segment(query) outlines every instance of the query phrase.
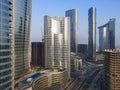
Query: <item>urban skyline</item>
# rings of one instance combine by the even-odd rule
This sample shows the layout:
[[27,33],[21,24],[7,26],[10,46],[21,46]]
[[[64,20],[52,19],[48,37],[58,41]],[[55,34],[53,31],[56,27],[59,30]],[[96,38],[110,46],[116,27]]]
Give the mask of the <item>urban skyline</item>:
[[[120,19],[118,9],[120,4],[119,3],[120,1],[118,0],[115,3],[114,0],[91,0],[83,1],[85,0],[77,1],[78,0],[72,1],[66,0],[65,4],[64,1],[64,0],[57,1],[53,0],[54,1],[47,3],[49,2],[42,1],[44,0],[38,1],[34,0],[33,3],[33,7],[32,28],[31,41],[42,41],[38,39],[41,34],[41,27],[42,29],[42,33],[44,33],[43,30],[43,17],[49,13],[50,16],[64,16],[64,12],[67,10],[75,8],[79,9],[78,10],[79,14],[78,18],[79,20],[78,27],[79,25],[78,34],[79,32],[78,39],[78,43],[81,44],[87,44],[88,42],[88,13],[88,9],[93,6],[97,8],[97,27],[104,24],[105,23],[111,18],[116,18],[116,44],[114,44],[118,47],[120,46],[119,39],[119,32],[120,34],[119,27]],[[97,28],[97,45],[97,49],[99,46],[99,32]],[[114,8],[112,7],[110,6],[114,6]],[[42,39],[41,36],[40,39]],[[42,4],[45,3],[44,5]],[[62,6],[64,7],[59,7]],[[38,32],[40,33],[35,33]],[[109,5],[108,3],[109,1]],[[49,5],[49,9],[48,7]]]
[[[100,1],[89,1],[92,3],[87,4],[87,1],[72,1],[66,4],[69,0],[63,1],[64,0],[58,1],[52,0],[55,2],[38,1],[39,2],[45,2],[45,7],[43,3],[41,12],[46,12],[39,15],[39,9],[37,5],[41,5],[34,0],[1,0],[0,3],[0,89],[3,90],[107,90],[120,90],[120,60],[119,33],[119,14],[113,13],[113,12],[119,11],[115,9],[120,4],[114,3],[116,5],[114,9],[110,7],[107,14],[106,8],[102,9]],[[83,3],[89,6],[84,7],[83,11],[87,12],[87,16],[80,11],[79,2]],[[38,36],[39,42],[34,40],[38,33],[35,29],[31,31],[35,25],[40,30],[39,37]],[[102,6],[108,4],[107,0],[101,4]],[[108,6],[109,7],[113,4],[112,1],[114,0],[109,0],[110,2]],[[100,6],[103,12],[99,13]],[[32,13],[34,16],[37,9],[36,17],[32,16]],[[32,12],[32,5],[36,4],[33,8]],[[39,23],[39,18],[43,20]],[[78,35],[79,37],[79,44],[78,41]],[[102,24],[99,27],[98,24]],[[99,44],[99,50],[96,46],[98,47]],[[87,17],[87,22],[85,20]],[[115,40],[117,42],[116,46]],[[84,30],[87,29],[87,32]],[[34,11],[35,6],[36,8]],[[105,20],[108,19],[109,21]],[[34,19],[37,18],[37,20]],[[105,21],[107,22],[103,23]]]

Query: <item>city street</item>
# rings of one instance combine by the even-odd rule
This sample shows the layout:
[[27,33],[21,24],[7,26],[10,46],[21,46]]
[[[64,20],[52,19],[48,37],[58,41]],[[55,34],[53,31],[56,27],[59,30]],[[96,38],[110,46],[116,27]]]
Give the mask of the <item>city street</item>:
[[[83,68],[79,71],[72,74],[72,78],[73,76],[77,77],[71,82],[72,83],[67,86],[69,87],[64,90],[100,90],[100,83],[99,82],[102,77],[103,71],[101,66],[88,62],[85,60],[83,60]],[[84,57],[85,56],[81,57],[84,58]]]

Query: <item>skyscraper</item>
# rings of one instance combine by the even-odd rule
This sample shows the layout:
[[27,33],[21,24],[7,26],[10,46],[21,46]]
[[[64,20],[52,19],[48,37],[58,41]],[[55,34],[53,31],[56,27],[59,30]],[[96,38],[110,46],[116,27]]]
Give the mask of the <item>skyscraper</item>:
[[78,51],[78,10],[76,9],[73,9],[66,11],[66,17],[70,17],[70,42],[71,52],[77,53]]
[[99,50],[102,51],[106,49],[114,49],[115,47],[115,19],[110,19],[108,23],[102,26],[98,27],[99,29]]
[[117,50],[113,49],[115,50],[105,50],[105,54],[104,67],[104,75],[105,73],[104,78],[104,85],[105,89],[103,90],[119,90],[120,88],[120,49],[115,49]]
[[69,73],[70,69],[70,21],[68,17],[63,18],[53,17],[54,18],[47,16],[45,16],[44,19],[44,27],[45,43],[45,67],[51,69],[67,69]]
[[14,59],[13,54],[14,56],[13,47],[13,25],[12,27],[13,19],[13,9],[12,4],[13,6],[13,1],[11,0],[0,0],[0,90],[14,90],[13,83],[14,85],[14,68],[13,70],[14,61],[13,61]]
[[92,7],[91,7],[88,12],[88,35],[89,33],[88,38],[88,56],[90,60],[94,60],[95,62],[96,58],[96,8]]
[[15,43],[14,41],[15,50],[14,48],[15,52],[15,78],[18,78],[25,74],[29,71],[30,67],[29,53],[30,41],[30,28],[31,24],[30,26],[31,22],[31,8],[32,0],[14,0],[13,8],[14,10],[14,20],[13,18],[14,22],[14,39]]
[[78,52],[81,53],[87,54],[88,52],[88,45],[86,44],[78,44]]

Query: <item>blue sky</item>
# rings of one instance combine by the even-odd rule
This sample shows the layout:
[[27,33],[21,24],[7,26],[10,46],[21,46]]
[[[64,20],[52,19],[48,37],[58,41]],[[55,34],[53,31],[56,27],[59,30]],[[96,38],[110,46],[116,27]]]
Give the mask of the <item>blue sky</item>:
[[[77,41],[81,44],[88,43],[88,9],[93,6],[94,7],[96,7],[97,11],[97,27],[102,25],[108,22],[110,18],[116,18],[116,46],[120,46],[120,13],[120,0],[33,0],[32,11],[32,19],[31,36],[31,41],[33,42],[37,41],[41,41],[44,30],[43,31],[44,25],[43,26],[44,20],[44,15],[55,16],[60,16],[58,17],[65,16],[65,11],[70,9],[77,8],[79,13],[79,28],[78,33],[79,41]],[[98,45],[98,33],[99,33],[97,28],[97,47]]]

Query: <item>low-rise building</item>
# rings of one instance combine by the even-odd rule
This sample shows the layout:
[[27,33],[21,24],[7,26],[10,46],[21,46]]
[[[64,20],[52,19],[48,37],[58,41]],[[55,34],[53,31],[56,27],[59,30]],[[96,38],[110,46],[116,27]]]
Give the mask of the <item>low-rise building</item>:
[[82,67],[82,59],[80,58],[75,58],[74,61],[74,69],[75,71],[79,71]]
[[104,54],[102,53],[97,52],[96,55],[96,61],[100,60],[104,60]]
[[32,89],[35,90],[60,90],[62,87],[63,86],[67,83],[68,79],[67,75],[67,71],[65,70],[63,71],[55,71],[49,72],[41,76],[33,82]]
[[77,71],[79,71],[82,67],[82,59],[75,54],[76,53],[71,52],[71,57],[70,61],[71,69],[72,72]]

